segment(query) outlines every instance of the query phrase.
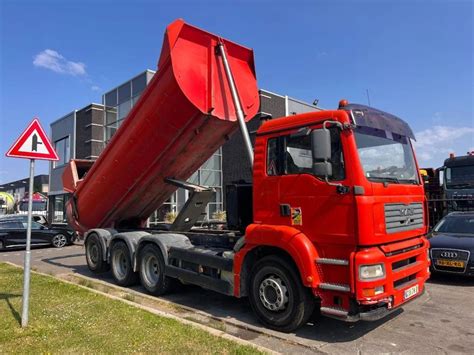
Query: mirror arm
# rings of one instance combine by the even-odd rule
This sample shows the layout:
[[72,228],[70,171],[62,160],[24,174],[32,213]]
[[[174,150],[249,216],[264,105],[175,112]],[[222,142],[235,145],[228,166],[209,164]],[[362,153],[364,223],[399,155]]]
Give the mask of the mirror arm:
[[323,129],[325,130],[329,129],[325,126],[328,124],[331,124],[336,126],[340,129],[342,130],[344,129],[344,125],[337,121],[336,121],[326,120],[328,121],[324,121],[323,125]]

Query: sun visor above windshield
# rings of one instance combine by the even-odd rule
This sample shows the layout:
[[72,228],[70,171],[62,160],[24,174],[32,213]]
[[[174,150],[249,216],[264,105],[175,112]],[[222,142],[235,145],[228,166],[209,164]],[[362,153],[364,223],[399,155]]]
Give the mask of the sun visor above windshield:
[[354,123],[358,126],[370,127],[379,129],[402,135],[415,140],[416,139],[411,129],[407,123],[401,119],[393,115],[364,105],[354,104],[348,104],[342,108],[350,113],[352,110],[352,116],[355,121]]

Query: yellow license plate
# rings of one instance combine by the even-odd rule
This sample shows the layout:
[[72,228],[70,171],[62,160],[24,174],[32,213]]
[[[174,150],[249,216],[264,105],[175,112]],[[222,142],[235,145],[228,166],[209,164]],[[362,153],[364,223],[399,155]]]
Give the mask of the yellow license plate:
[[440,259],[436,260],[436,265],[443,266],[460,268],[464,268],[465,266],[465,265],[464,261],[450,260],[449,260]]

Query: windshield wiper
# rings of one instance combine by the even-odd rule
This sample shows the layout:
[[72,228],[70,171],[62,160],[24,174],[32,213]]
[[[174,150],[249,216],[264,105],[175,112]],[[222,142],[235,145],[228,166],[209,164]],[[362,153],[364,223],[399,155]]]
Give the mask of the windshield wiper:
[[374,177],[369,177],[369,180],[373,180],[376,179],[381,181],[382,182],[390,182],[400,184],[400,180],[398,178],[394,177],[388,177],[372,176]]

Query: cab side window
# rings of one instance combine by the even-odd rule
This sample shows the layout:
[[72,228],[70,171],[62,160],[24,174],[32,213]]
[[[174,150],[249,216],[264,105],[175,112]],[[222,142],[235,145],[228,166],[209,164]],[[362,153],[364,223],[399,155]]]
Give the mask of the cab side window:
[[[267,145],[267,175],[271,176],[301,174],[303,173],[312,174],[312,162],[311,139],[310,135],[294,137],[287,135],[269,139]],[[328,178],[331,180],[342,180],[345,178],[344,165],[344,160],[340,135],[340,130],[337,128],[330,128],[331,136],[332,153],[330,161],[333,166],[333,174]]]

